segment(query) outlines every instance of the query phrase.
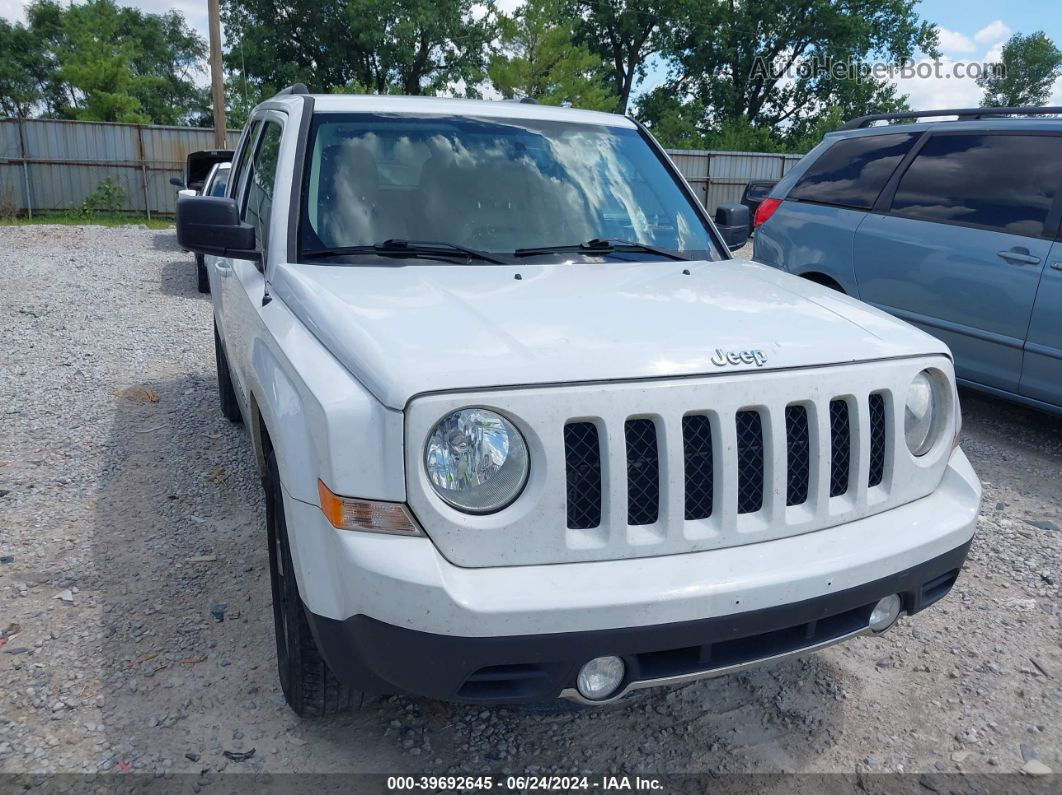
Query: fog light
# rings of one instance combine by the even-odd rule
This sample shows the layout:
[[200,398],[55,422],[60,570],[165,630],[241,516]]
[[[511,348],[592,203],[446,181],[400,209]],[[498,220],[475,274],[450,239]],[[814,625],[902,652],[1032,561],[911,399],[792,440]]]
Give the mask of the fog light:
[[898,595],[894,594],[882,598],[874,607],[869,620],[869,628],[875,632],[881,632],[889,628],[896,621],[902,606],[902,600]]
[[582,667],[577,678],[577,688],[581,695],[590,700],[598,700],[605,699],[617,690],[622,683],[625,675],[625,665],[621,658],[613,656],[594,658]]

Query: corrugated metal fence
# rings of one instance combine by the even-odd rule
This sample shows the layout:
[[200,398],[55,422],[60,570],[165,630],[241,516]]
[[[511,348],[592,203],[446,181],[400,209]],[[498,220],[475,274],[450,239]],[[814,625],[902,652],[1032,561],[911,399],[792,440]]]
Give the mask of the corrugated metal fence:
[[668,150],[669,155],[709,211],[714,212],[719,205],[739,202],[745,185],[753,180],[778,180],[803,156],[795,154],[776,154],[721,151],[685,150]]
[[[172,215],[175,210],[175,190],[168,178],[181,174],[187,153],[213,148],[213,129],[51,120],[30,120],[0,119],[0,205],[14,206],[20,214],[75,209],[107,179],[125,190],[125,210],[154,215]],[[717,205],[739,201],[743,187],[751,180],[778,180],[801,156],[718,151],[668,150],[671,157],[697,193],[706,208],[713,213]],[[229,130],[228,139],[230,147],[238,140],[239,130]]]
[[[107,179],[125,190],[124,209],[149,215],[172,215],[175,211],[176,190],[169,182],[169,177],[183,174],[185,157],[189,152],[214,148],[213,129],[54,120],[28,120],[0,119],[0,204],[14,203],[20,214],[77,208]],[[229,132],[229,143],[237,141],[239,130]]]

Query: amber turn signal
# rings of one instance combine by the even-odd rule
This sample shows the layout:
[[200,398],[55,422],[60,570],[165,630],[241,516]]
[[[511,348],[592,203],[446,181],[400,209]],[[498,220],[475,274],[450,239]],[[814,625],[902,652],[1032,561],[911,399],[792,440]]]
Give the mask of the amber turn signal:
[[422,536],[423,532],[404,504],[400,503],[362,500],[337,496],[319,479],[318,486],[321,510],[330,523],[337,529],[353,530],[410,536]]

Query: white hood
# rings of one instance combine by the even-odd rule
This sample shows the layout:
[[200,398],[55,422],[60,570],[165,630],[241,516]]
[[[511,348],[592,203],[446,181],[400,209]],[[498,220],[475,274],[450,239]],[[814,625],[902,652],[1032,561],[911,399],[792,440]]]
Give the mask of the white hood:
[[[854,299],[766,266],[742,260],[715,262],[626,262],[495,265],[457,265],[418,259],[410,264],[340,266],[293,264],[279,266],[270,292],[285,303],[344,366],[385,405],[401,410],[415,394],[501,386],[638,379],[823,365],[948,351],[945,345],[918,330]],[[749,364],[727,354],[755,350],[763,353]]]

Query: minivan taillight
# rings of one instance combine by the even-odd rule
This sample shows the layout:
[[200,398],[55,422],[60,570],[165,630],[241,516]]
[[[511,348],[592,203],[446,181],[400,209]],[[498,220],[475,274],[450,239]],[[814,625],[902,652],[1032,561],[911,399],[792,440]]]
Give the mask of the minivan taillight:
[[782,203],[781,199],[769,198],[765,198],[758,206],[754,218],[754,228],[758,228],[769,219]]

